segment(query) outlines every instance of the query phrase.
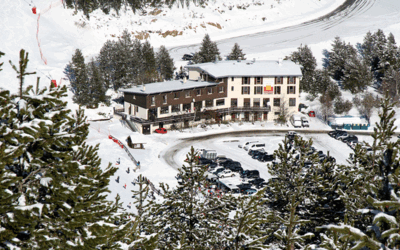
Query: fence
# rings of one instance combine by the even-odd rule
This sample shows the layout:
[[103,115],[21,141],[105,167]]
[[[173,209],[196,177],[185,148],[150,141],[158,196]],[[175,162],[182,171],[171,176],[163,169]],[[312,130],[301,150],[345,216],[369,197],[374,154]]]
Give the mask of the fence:
[[[128,156],[134,164],[135,166],[135,170],[136,170],[138,165],[136,160],[132,155],[127,147],[119,140],[111,135],[108,135],[109,139],[111,139],[116,143],[122,148],[124,149]],[[156,189],[153,183],[148,180],[148,184],[149,184],[152,191],[161,196],[162,196],[162,194],[160,190]]]

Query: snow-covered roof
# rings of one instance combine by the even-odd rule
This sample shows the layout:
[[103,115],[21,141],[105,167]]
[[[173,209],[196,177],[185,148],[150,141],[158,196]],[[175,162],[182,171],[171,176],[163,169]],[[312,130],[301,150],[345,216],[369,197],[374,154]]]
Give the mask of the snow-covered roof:
[[152,83],[145,84],[144,87],[141,85],[126,89],[119,89],[119,91],[127,93],[146,94],[152,94],[168,92],[177,91],[186,89],[190,89],[203,87],[214,86],[218,85],[219,84],[215,82],[197,81],[188,80],[185,82],[182,80],[171,80],[173,81],[169,81]]
[[301,70],[301,66],[291,61],[287,60],[283,60],[280,62],[276,60],[252,61],[247,60],[241,61],[227,60],[229,61],[222,61],[198,64],[188,65],[184,67],[191,69],[199,69],[206,72],[216,78],[230,77],[241,76],[302,76]]

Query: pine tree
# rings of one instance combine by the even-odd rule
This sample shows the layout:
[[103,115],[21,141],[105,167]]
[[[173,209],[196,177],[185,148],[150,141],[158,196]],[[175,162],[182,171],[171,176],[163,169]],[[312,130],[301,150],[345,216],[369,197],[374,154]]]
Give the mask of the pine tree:
[[86,67],[84,58],[80,49],[76,49],[76,50],[72,58],[72,62],[70,62],[71,72],[72,70],[74,77],[69,79],[73,81],[71,81],[71,86],[74,93],[73,101],[81,105],[88,105],[90,100],[89,96],[90,86],[89,88],[88,73]]
[[342,82],[343,89],[348,90],[353,94],[360,93],[358,92],[363,92],[366,88],[372,84],[373,77],[369,66],[355,54],[351,55],[353,56],[348,57],[344,64],[344,68],[342,72],[343,74],[341,78]]
[[107,41],[103,46],[100,51],[97,61],[99,62],[99,67],[102,74],[102,78],[104,79],[106,87],[109,88],[113,87],[115,91],[116,89],[114,85],[115,78],[116,64],[117,59],[116,56],[116,43],[112,41],[108,40]]
[[142,48],[142,53],[143,59],[142,57],[143,69],[144,71],[140,73],[144,74],[144,83],[149,83],[153,82],[157,80],[156,61],[155,53],[153,48],[148,40],[147,40],[143,43]]
[[[397,249],[399,242],[398,232],[400,231],[399,224],[399,202],[400,198],[398,194],[400,185],[399,173],[400,167],[398,155],[399,145],[399,141],[392,141],[391,139],[397,126],[394,126],[395,118],[394,105],[387,96],[381,106],[380,121],[374,129],[372,147],[373,151],[371,155],[367,155],[365,150],[361,150],[360,147],[356,148],[356,160],[352,164],[357,164],[358,172],[354,172],[353,178],[357,176],[361,181],[353,184],[361,191],[353,195],[352,199],[348,199],[347,207],[351,207],[360,208],[360,205],[365,205],[364,209],[358,210],[362,215],[358,217],[355,224],[327,225],[320,228],[327,230],[331,234],[325,235],[323,244],[328,245],[339,244],[344,245],[344,239],[351,248],[358,249],[365,247],[372,249]],[[350,192],[344,192],[346,195]]]
[[247,54],[244,54],[242,50],[238,44],[239,43],[235,43],[232,49],[230,54],[228,55],[228,59],[231,60],[246,60],[245,55]]
[[178,185],[176,189],[171,189],[166,185],[162,184],[160,185],[163,191],[163,202],[160,204],[156,204],[149,210],[145,217],[151,222],[146,224],[151,228],[150,233],[159,232],[158,247],[164,249],[221,249],[228,243],[226,237],[222,235],[228,226],[228,211],[226,207],[228,196],[221,193],[212,194],[207,192],[205,174],[206,168],[198,165],[198,155],[192,146],[185,161],[189,165],[184,165],[178,170],[182,180]]
[[[118,243],[129,227],[128,221],[115,213],[121,208],[118,196],[115,202],[107,201],[105,194],[108,190],[109,177],[114,174],[117,169],[110,166],[103,172],[100,168],[100,160],[97,154],[98,146],[87,146],[84,142],[88,133],[88,126],[85,122],[83,112],[79,111],[74,119],[66,108],[66,103],[62,101],[67,91],[66,87],[45,89],[32,91],[32,85],[22,91],[22,98],[3,95],[10,101],[1,104],[8,117],[0,124],[3,131],[9,131],[0,138],[3,149],[0,172],[8,177],[4,183],[10,183],[8,187],[2,186],[0,192],[15,194],[18,199],[14,204],[3,204],[1,210],[14,205],[14,210],[7,215],[13,220],[5,218],[0,227],[5,228],[4,237],[13,237],[11,241],[13,245],[26,249],[59,249],[63,248],[72,249],[98,248],[109,249],[119,249]],[[117,227],[111,224],[117,218],[127,227]],[[12,201],[15,196],[4,196],[1,201]]]
[[344,74],[345,65],[346,61],[355,56],[357,52],[355,48],[351,45],[346,43],[339,38],[341,37],[335,37],[335,39],[332,45],[332,49],[329,53],[329,64],[327,68],[328,71],[332,77],[336,80],[341,80]]
[[89,81],[90,91],[91,104],[93,105],[97,105],[101,103],[109,104],[109,101],[110,97],[106,96],[106,92],[107,90],[98,68],[92,59],[92,60],[89,64],[88,70],[90,73],[89,72],[90,77]]
[[[0,58],[6,54],[0,51]],[[2,71],[2,69],[1,68],[4,63],[3,61],[1,64],[0,62],[0,71]]]
[[303,47],[301,44],[299,48],[298,46],[298,51],[292,52],[290,56],[290,60],[301,65],[302,67],[302,73],[303,77],[301,81],[300,82],[300,86],[302,90],[307,92],[311,91],[315,88],[314,84],[313,77],[317,64],[316,60],[312,53],[311,49],[306,45]]
[[209,35],[207,34],[206,34],[202,41],[201,46],[199,51],[194,54],[193,61],[196,63],[203,63],[215,61],[216,59],[221,60],[220,53],[218,48],[216,42],[212,42]]
[[18,75],[20,87],[19,85],[19,95],[21,99],[22,97],[23,87],[24,77],[27,75],[36,74],[36,72],[26,72],[27,68],[27,65],[29,61],[28,57],[29,53],[25,53],[25,50],[23,49],[20,50],[20,57],[19,66],[18,70],[17,68],[11,61],[11,59],[9,62]]
[[156,60],[157,68],[162,79],[165,80],[169,80],[173,78],[174,74],[175,67],[174,66],[174,62],[165,46],[160,46],[160,48],[157,54],[156,55]]
[[116,45],[115,50],[115,57],[112,59],[115,59],[115,67],[114,91],[122,87],[127,87],[133,85],[135,78],[135,73],[133,69],[137,64],[134,60],[134,43],[131,38],[131,35],[128,30],[124,30]]

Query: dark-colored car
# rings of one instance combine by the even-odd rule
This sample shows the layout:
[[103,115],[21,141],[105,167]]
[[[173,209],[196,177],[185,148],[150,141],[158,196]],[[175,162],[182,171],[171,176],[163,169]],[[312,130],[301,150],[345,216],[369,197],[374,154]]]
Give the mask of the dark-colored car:
[[229,158],[228,158],[224,161],[222,161],[218,164],[225,167],[232,162],[233,162],[233,160]]
[[235,172],[239,172],[239,173],[243,171],[243,167],[242,169],[241,164],[240,162],[233,161],[231,162],[230,163],[226,165],[226,168],[230,169],[230,170]]
[[252,185],[257,185],[266,181],[262,178],[256,178],[254,179],[249,181],[249,183],[254,184]]
[[214,162],[213,161],[209,159],[201,157],[199,159],[199,164],[204,165],[210,164]]
[[243,183],[236,186],[239,188],[240,192],[244,192],[243,191],[251,188],[252,184],[248,183]]
[[348,135],[348,136],[342,139],[342,141],[346,143],[349,142],[353,142],[358,143],[358,137],[354,135]]
[[338,131],[334,136],[335,139],[339,139],[341,137],[347,137],[347,135],[348,135],[346,131]]
[[273,154],[266,154],[261,157],[257,159],[262,162],[273,161],[275,158]]
[[257,170],[243,170],[245,171],[241,172],[240,177],[243,178],[259,178],[259,171]]
[[328,135],[334,138],[335,138],[336,134],[340,132],[344,132],[341,130],[336,130],[328,132]]
[[192,60],[194,55],[192,54],[184,54],[182,58],[182,60],[187,60],[185,61]]
[[256,152],[256,153],[252,155],[252,159],[258,159],[264,155],[268,153],[264,152]]
[[248,152],[248,155],[252,156],[257,153],[261,152],[265,152],[262,150],[254,150],[250,149]]

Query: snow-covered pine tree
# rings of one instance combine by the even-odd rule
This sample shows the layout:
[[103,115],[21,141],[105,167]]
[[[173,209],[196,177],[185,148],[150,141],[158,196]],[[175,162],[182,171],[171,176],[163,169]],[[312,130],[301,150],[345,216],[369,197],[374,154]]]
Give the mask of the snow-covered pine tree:
[[72,89],[74,93],[73,101],[80,105],[85,105],[89,104],[90,97],[88,98],[90,90],[89,82],[88,78],[88,74],[83,55],[80,49],[77,49],[72,57],[72,61],[70,63],[71,70],[74,74],[74,78],[70,78]]
[[360,249],[364,247],[371,249],[397,249],[400,242],[399,234],[400,226],[400,198],[399,194],[400,188],[400,180],[399,175],[400,171],[399,150],[400,140],[392,141],[391,139],[397,127],[394,125],[395,119],[394,103],[387,96],[381,105],[380,121],[374,129],[372,146],[373,150],[372,154],[368,156],[365,151],[359,147],[356,151],[356,157],[352,164],[358,165],[359,173],[355,172],[352,176],[362,180],[357,183],[353,183],[363,192],[359,192],[347,201],[353,203],[347,207],[353,206],[360,209],[360,205],[368,205],[358,211],[361,215],[352,224],[326,225],[319,228],[327,230],[330,234],[324,236],[322,244],[334,247],[338,245],[348,245],[353,249]]
[[313,78],[317,64],[316,60],[312,53],[311,49],[306,45],[305,46],[301,45],[299,46],[297,51],[291,53],[289,59],[294,62],[299,63],[302,67],[302,74],[303,76],[300,82],[300,86],[302,90],[307,92],[311,91],[315,88]]
[[373,77],[371,71],[370,66],[366,64],[364,60],[361,59],[356,53],[350,55],[347,59],[344,64],[344,68],[342,72],[343,74],[341,78],[342,82],[343,89],[350,90],[352,94],[357,94],[355,93],[363,92],[368,86],[372,85]]
[[153,82],[157,80],[156,61],[155,53],[153,48],[148,40],[147,40],[143,43],[142,48],[142,57],[143,69],[144,71],[139,73],[143,74],[144,83],[149,83]]
[[386,93],[387,93],[390,98],[394,101],[398,101],[400,96],[400,70],[395,68],[397,67],[389,66],[389,68],[385,70],[385,75],[382,79],[382,90]]
[[229,200],[228,196],[218,192],[214,192],[206,187],[207,183],[204,175],[206,168],[202,166],[198,165],[198,154],[192,147],[185,161],[188,165],[183,165],[178,174],[181,178],[176,189],[170,189],[168,185],[161,183],[160,185],[163,191],[163,202],[159,204],[155,202],[153,207],[146,212],[146,217],[152,224],[148,223],[150,229],[149,233],[159,233],[158,240],[158,247],[162,249],[223,249],[228,243],[224,233],[229,226],[228,210],[226,207]]
[[220,53],[218,48],[216,42],[212,42],[210,37],[207,33],[202,41],[200,49],[198,52],[196,52],[193,58],[193,62],[198,63],[203,63],[215,61],[216,57],[220,60],[221,60]]
[[28,63],[29,61],[28,57],[29,53],[25,53],[25,51],[26,50],[22,49],[20,51],[20,58],[18,67],[11,62],[11,59],[9,62],[18,75],[19,83],[19,95],[21,99],[22,97],[22,93],[24,88],[23,84],[24,78],[26,75],[36,74],[36,72],[26,72]]
[[163,46],[160,46],[159,50],[156,55],[156,60],[157,68],[162,79],[165,80],[169,80],[173,78],[174,74],[175,67],[174,66],[174,62],[165,46],[161,45]]
[[80,249],[101,247],[113,249],[118,248],[119,235],[123,235],[126,226],[119,226],[109,223],[114,221],[114,215],[119,207],[118,198],[116,202],[107,201],[105,194],[108,190],[109,177],[115,173],[116,169],[110,167],[103,171],[99,168],[100,160],[97,154],[97,147],[89,147],[83,143],[88,133],[88,128],[83,118],[83,113],[77,113],[77,120],[69,115],[70,111],[66,109],[66,103],[62,101],[67,91],[66,87],[45,89],[30,94],[31,86],[24,90],[22,97],[8,97],[9,103],[0,105],[9,105],[11,115],[3,121],[1,129],[15,134],[10,141],[8,136],[0,137],[5,154],[1,155],[5,166],[0,170],[5,172],[7,176],[13,176],[17,177],[17,182],[6,188],[13,193],[18,195],[18,201],[14,205],[14,210],[8,214],[13,220],[3,220],[2,228],[7,228],[8,235],[13,235],[12,244],[18,247],[28,249],[46,249],[55,248]]
[[122,87],[130,86],[134,83],[135,77],[135,73],[133,69],[136,66],[134,50],[134,45],[129,31],[125,29],[122,34],[115,46],[115,57],[113,58],[115,61],[115,66],[114,71],[115,69],[114,89],[116,90]]
[[232,49],[230,54],[228,55],[228,59],[231,60],[246,60],[245,56],[247,55],[245,54],[244,54],[242,50],[238,44],[239,43],[235,43]]
[[116,59],[117,61],[116,54],[116,42],[111,41],[107,39],[107,42],[103,45],[97,58],[97,61],[99,64],[100,71],[105,82],[106,87],[109,88],[113,87],[115,91],[116,90],[117,90],[114,85],[115,77]]
[[336,80],[341,80],[341,79],[344,74],[343,70],[344,72],[345,62],[348,60],[357,53],[356,49],[351,45],[346,43],[339,38],[341,37],[335,37],[335,39],[333,42],[331,51],[329,51],[329,64],[327,68],[328,71],[332,77]]
[[88,68],[90,78],[89,79],[91,104],[93,105],[97,105],[100,103],[109,104],[109,101],[110,97],[106,95],[107,88],[106,87],[104,83],[104,79],[100,73],[98,68],[92,58],[92,61],[89,63]]
[[236,205],[232,207],[230,214],[234,215],[229,225],[230,230],[227,237],[230,242],[229,247],[236,250],[245,248],[258,249],[265,249],[264,242],[269,236],[269,228],[265,226],[271,221],[272,214],[267,208],[265,204],[266,200],[264,197],[265,193],[265,189],[259,191],[251,197],[247,196],[231,197],[231,203]]

